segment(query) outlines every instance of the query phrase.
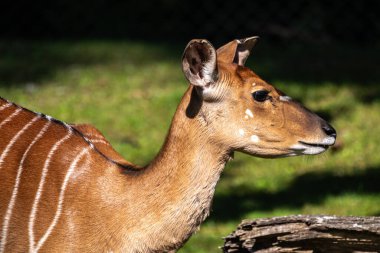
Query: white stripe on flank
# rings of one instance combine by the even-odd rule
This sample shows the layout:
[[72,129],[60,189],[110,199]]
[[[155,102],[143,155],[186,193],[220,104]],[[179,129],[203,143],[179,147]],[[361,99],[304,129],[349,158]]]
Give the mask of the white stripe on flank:
[[93,143],[100,143],[105,145],[109,145],[109,143],[101,139],[90,139],[89,141]]
[[53,220],[45,233],[38,242],[35,248],[34,247],[34,252],[38,252],[39,250],[47,239],[56,225],[60,216],[62,212],[62,205],[64,200],[64,196],[65,192],[68,182],[78,163],[82,158],[83,156],[88,154],[89,148],[85,148],[77,155],[71,164],[67,172],[62,185],[59,196],[58,203],[55,215],[53,219]]
[[9,222],[10,222],[13,210],[15,203],[17,197],[20,180],[23,169],[23,164],[27,155],[29,152],[31,148],[43,135],[46,131],[50,124],[50,121],[43,126],[43,127],[37,135],[30,144],[23,155],[18,169],[16,178],[15,183],[10,201],[4,218],[2,230],[2,237],[1,235],[2,240],[0,246],[0,253],[4,253],[8,232]]
[[91,137],[100,139],[105,137],[101,135],[96,133],[85,133],[87,134],[82,134],[86,136],[86,137],[90,137],[91,139]]
[[8,102],[8,103],[3,105],[0,107],[0,111],[2,111],[2,110],[7,108],[11,106],[12,104]]
[[18,109],[14,111],[11,115],[0,123],[0,128],[5,124],[8,122],[22,110],[22,108],[18,108]]
[[5,148],[2,153],[0,157],[0,170],[2,166],[4,159],[7,155],[9,151],[14,144],[23,132],[24,133],[39,117],[40,116],[35,116],[32,120],[23,127],[11,140]]
[[41,195],[47,174],[48,168],[52,157],[60,145],[72,136],[72,131],[70,130],[65,136],[55,143],[49,152],[45,161],[44,166],[42,170],[41,177],[38,188],[36,194],[36,195],[29,218],[28,226],[29,240],[29,252],[34,252],[34,247],[35,243],[34,238],[34,224],[38,205]]

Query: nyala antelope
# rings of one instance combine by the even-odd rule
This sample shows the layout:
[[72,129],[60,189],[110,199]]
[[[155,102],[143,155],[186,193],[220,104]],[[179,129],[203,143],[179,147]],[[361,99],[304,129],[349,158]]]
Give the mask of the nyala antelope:
[[328,149],[336,141],[336,132],[328,123],[266,82],[244,65],[258,37],[251,38],[234,40],[216,50],[208,40],[198,39],[190,41],[183,54],[182,68],[189,85],[174,115],[171,126],[161,150],[151,163],[144,167],[139,167],[123,159],[97,129],[90,125],[70,125],[43,114],[30,111],[4,99],[0,99],[0,171],[1,175],[0,208],[1,225],[0,252],[165,252],[179,249],[197,229],[208,215],[216,184],[225,165],[232,157],[235,150],[255,156],[270,158],[318,154]]

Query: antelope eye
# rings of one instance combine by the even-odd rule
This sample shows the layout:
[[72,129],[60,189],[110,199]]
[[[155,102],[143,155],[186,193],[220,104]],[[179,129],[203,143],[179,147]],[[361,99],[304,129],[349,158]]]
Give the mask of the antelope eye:
[[263,102],[268,99],[268,94],[270,93],[266,90],[259,90],[254,92],[253,91],[252,95],[254,99],[255,100],[259,102]]

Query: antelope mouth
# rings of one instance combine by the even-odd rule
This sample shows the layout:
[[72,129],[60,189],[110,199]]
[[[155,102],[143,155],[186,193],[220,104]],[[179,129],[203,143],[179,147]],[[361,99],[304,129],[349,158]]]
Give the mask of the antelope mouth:
[[290,147],[291,150],[297,155],[314,155],[319,154],[325,151],[331,146],[335,143],[335,138],[333,141],[332,139],[328,141],[324,141],[323,143],[311,143],[302,141],[298,141],[298,143]]
[[300,141],[298,142],[306,147],[318,147],[326,149],[328,149],[329,146],[332,146],[330,145],[318,143],[311,143]]

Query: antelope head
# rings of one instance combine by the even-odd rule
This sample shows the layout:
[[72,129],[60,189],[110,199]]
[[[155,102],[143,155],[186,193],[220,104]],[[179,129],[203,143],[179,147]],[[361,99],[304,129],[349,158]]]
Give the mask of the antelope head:
[[199,105],[195,106],[189,105],[188,116],[199,115],[203,122],[210,131],[211,141],[226,148],[229,152],[238,151],[261,157],[276,157],[293,156],[306,154],[313,155],[323,152],[336,142],[336,132],[327,122],[265,81],[244,65],[252,49],[257,42],[258,36],[245,39],[235,40],[216,50],[208,40],[191,40],[185,49],[182,61],[183,71],[187,79],[194,87],[191,100]]

